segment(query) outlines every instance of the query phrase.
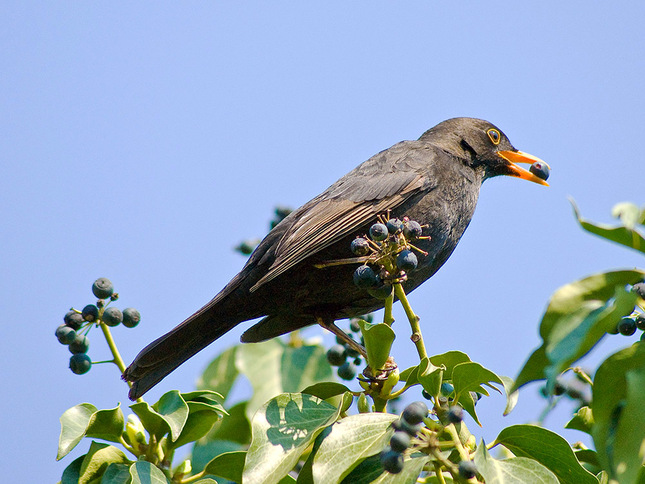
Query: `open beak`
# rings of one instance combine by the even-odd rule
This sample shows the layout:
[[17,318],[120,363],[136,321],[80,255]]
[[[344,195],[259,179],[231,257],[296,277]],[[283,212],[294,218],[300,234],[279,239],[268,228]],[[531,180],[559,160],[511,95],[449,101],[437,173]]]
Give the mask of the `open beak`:
[[539,158],[524,152],[518,151],[504,150],[506,151],[498,151],[497,154],[507,162],[506,171],[505,175],[517,177],[546,186],[550,186],[546,181],[527,170],[517,165],[517,163],[532,164],[538,162],[543,164],[548,168],[550,168],[548,164]]

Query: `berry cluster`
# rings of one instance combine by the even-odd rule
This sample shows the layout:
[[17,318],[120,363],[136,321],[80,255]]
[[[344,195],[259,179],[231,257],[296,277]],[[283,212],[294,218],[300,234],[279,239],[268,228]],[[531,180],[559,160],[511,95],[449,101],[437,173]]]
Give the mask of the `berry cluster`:
[[392,425],[395,430],[390,440],[389,445],[380,453],[380,461],[385,471],[396,475],[402,471],[404,464],[404,454],[412,445],[412,439],[415,438],[423,426],[423,421],[428,415],[429,411],[427,405],[419,400],[408,405],[404,410],[399,420],[395,421]]
[[[330,364],[338,367],[337,374],[341,379],[349,381],[355,379],[357,372],[357,368],[362,362],[359,352],[350,346],[340,338],[336,337],[336,343],[327,352],[327,359]],[[371,322],[372,320],[372,314],[350,319],[350,331],[346,334],[356,341],[359,340],[360,328],[358,321],[362,319]],[[362,337],[360,335],[360,343],[364,344]]]
[[410,244],[410,242],[419,239],[429,238],[422,235],[423,228],[418,222],[410,220],[406,217],[402,220],[379,216],[379,221],[371,226],[369,230],[369,235],[355,238],[351,244],[351,250],[354,255],[364,260],[364,264],[358,267],[354,272],[353,279],[356,286],[367,291],[375,298],[384,299],[392,294],[392,283],[405,281],[407,273],[417,268],[418,260],[414,250],[426,256],[426,253]]
[[92,284],[92,292],[98,299],[97,304],[88,304],[80,311],[73,308],[64,315],[64,323],[56,329],[55,335],[60,343],[67,346],[72,354],[70,361],[70,368],[73,373],[81,375],[88,372],[92,365],[92,360],[87,354],[89,347],[89,339],[87,335],[92,326],[103,323],[108,326],[115,326],[122,324],[130,329],[137,326],[140,321],[140,314],[135,308],[127,308],[122,311],[115,307],[106,307],[109,303],[118,299],[118,294],[114,292],[113,282],[106,278],[99,278]]

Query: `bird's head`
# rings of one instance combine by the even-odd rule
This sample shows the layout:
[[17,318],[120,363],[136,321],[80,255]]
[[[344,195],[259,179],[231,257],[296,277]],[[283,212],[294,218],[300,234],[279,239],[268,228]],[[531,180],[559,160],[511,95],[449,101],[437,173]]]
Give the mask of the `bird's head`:
[[503,132],[491,123],[480,119],[463,117],[446,120],[422,134],[420,140],[426,139],[439,147],[463,160],[474,169],[483,169],[483,179],[503,175],[517,177],[543,185],[549,186],[546,181],[518,165],[540,163],[548,168],[548,164],[534,156],[515,149]]

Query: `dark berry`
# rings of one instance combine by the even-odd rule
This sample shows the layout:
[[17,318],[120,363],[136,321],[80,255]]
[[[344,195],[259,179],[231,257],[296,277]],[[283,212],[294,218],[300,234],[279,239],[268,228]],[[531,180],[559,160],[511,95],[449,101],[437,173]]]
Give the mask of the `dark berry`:
[[380,286],[373,288],[368,288],[368,293],[373,297],[377,299],[384,300],[388,298],[392,293],[393,289],[391,285],[385,284],[381,284]]
[[405,237],[409,240],[414,240],[422,236],[422,227],[418,222],[410,220],[405,223],[403,231]]
[[355,238],[351,243],[350,247],[353,254],[357,256],[367,256],[370,252],[370,248],[369,244],[367,240],[363,238]]
[[375,241],[381,241],[385,240],[388,236],[388,229],[385,224],[379,223],[375,223],[370,227],[369,232],[371,238]]
[[64,319],[65,325],[66,325],[75,330],[80,329],[84,321],[83,316],[79,313],[73,310],[71,310],[65,314]]
[[415,401],[408,405],[404,410],[402,414],[402,419],[406,421],[408,424],[415,425],[421,423],[428,414],[428,409],[427,405],[423,402],[419,401]]
[[632,291],[637,294],[640,298],[645,299],[645,282],[639,282],[641,283],[634,284],[632,287]]
[[362,265],[357,268],[354,273],[353,278],[354,284],[360,288],[366,289],[372,287],[376,286],[378,282],[378,278],[372,268],[366,265]]
[[282,206],[277,206],[274,211],[275,215],[275,220],[278,222],[282,221],[285,218],[292,212],[292,209],[288,207]]
[[396,234],[402,232],[404,225],[402,221],[396,218],[387,221],[386,226],[388,230],[389,234]]
[[104,307],[105,305],[105,301],[104,299],[101,299],[97,300],[96,306],[100,309]]
[[471,396],[475,405],[476,405],[483,395],[480,393],[471,391],[469,393]]
[[618,322],[617,329],[620,334],[627,336],[632,336],[636,331],[636,322],[634,318],[628,317],[624,317]]
[[448,396],[454,392],[454,387],[452,384],[448,383],[442,383],[441,388],[441,392],[443,395]]
[[347,347],[346,345],[346,353],[348,357],[353,358],[360,356],[360,352],[358,351],[354,348],[348,345]]
[[75,340],[68,346],[69,350],[72,354],[85,353],[89,350],[89,339],[84,335],[77,334]]
[[337,373],[340,378],[344,380],[352,380],[355,378],[357,371],[356,367],[353,362],[346,362],[338,368]]
[[331,366],[340,366],[346,362],[347,358],[346,348],[340,344],[336,344],[330,348],[327,352],[327,359]]
[[355,365],[358,366],[362,364],[362,360],[361,357],[355,357],[353,362],[354,362]]
[[349,325],[351,331],[357,333],[361,331],[358,319],[351,319]]
[[63,324],[56,329],[55,334],[59,342],[64,345],[69,345],[75,340],[76,336],[76,331],[67,325]]
[[556,396],[560,396],[566,392],[567,388],[566,384],[562,383],[561,381],[557,380],[555,383],[553,390],[553,394]]
[[258,244],[258,242],[254,240],[253,241],[247,240],[245,240],[238,245],[234,249],[243,255],[249,255],[254,251]]
[[393,450],[384,450],[380,455],[380,460],[384,470],[392,474],[396,474],[400,473],[403,469],[404,465],[404,459],[402,454]]
[[446,416],[448,422],[455,424],[460,423],[463,419],[463,407],[456,405],[452,405],[449,409]]
[[108,307],[104,312],[102,317],[102,321],[108,326],[113,327],[118,325],[124,320],[124,316],[122,312],[118,308],[114,307]]
[[411,439],[410,435],[406,432],[402,431],[395,431],[392,436],[390,440],[390,446],[393,451],[401,453],[405,451],[409,447],[411,443]]
[[82,311],[82,316],[85,321],[91,322],[95,321],[98,317],[99,313],[99,308],[95,305],[90,304],[90,305],[85,306]]
[[90,370],[92,363],[90,358],[87,354],[81,353],[72,355],[70,359],[70,364],[69,366],[72,372],[76,374],[82,374],[86,373]]
[[641,314],[637,314],[639,315],[636,315],[634,319],[635,319],[636,326],[639,330],[644,331],[645,331],[645,317]]
[[123,322],[122,320],[123,326],[128,328],[132,328],[136,327],[139,323],[141,319],[141,315],[140,315],[139,311],[134,308],[127,308],[123,310]]
[[416,424],[411,424],[402,418],[393,423],[393,427],[397,430],[406,432],[412,437],[416,436],[422,427],[422,423]]
[[458,472],[460,476],[464,479],[471,479],[476,476],[477,470],[475,463],[472,461],[460,461],[458,467]]
[[541,162],[536,162],[531,165],[529,171],[536,176],[544,180],[547,180],[550,174],[550,169],[545,163]]
[[107,299],[112,295],[114,291],[114,287],[112,283],[109,279],[105,278],[99,278],[93,283],[92,287],[92,291],[95,296],[100,299]]
[[412,251],[408,250],[402,250],[398,255],[396,259],[396,265],[398,269],[404,271],[408,272],[417,268],[418,262],[416,255]]
[[432,397],[425,389],[423,390],[422,391],[422,397],[428,400],[431,400],[432,398]]

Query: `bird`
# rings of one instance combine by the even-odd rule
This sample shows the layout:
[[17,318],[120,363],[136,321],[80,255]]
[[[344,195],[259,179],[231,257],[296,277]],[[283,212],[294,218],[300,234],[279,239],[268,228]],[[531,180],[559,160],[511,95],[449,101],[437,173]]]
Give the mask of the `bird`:
[[131,382],[129,397],[133,400],[141,396],[184,362],[242,322],[263,318],[241,334],[241,342],[248,343],[264,341],[316,323],[336,333],[343,332],[335,324],[336,320],[363,315],[384,307],[384,301],[355,286],[352,277],[355,265],[325,265],[324,261],[348,258],[352,239],[367,233],[380,214],[389,213],[391,217],[408,218],[425,226],[424,238],[414,243],[428,255],[420,257],[417,269],[409,273],[403,287],[407,294],[435,274],[453,252],[473,216],[482,183],[493,176],[510,176],[549,186],[544,179],[519,166],[520,163],[548,165],[537,157],[516,149],[502,131],[490,122],[474,118],[459,117],[446,120],[426,131],[416,140],[400,142],[368,159],[334,183],[319,195],[292,212],[273,228],[259,244],[241,270],[214,298],[169,332],[146,346],[123,373],[124,380]]

